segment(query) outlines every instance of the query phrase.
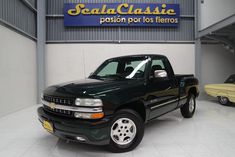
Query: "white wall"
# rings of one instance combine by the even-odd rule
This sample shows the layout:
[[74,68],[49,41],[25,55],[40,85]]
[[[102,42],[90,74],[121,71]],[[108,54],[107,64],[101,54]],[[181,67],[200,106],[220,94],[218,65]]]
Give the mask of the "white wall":
[[35,105],[36,103],[36,46],[35,42],[5,27],[0,25],[0,117],[9,113],[16,111],[25,107]]
[[231,52],[227,50],[221,45],[202,45],[202,80],[201,84],[202,84],[204,88],[205,83],[206,84],[223,83],[231,74],[235,74],[235,55],[231,53]]
[[204,3],[200,5],[201,13],[201,26],[200,30],[202,30],[209,26],[210,26],[215,23],[220,21],[230,16],[235,13],[235,0],[204,0]]
[[154,53],[163,54],[167,56],[172,64],[174,69],[176,73],[186,73],[190,74],[194,73],[195,63],[194,44],[47,44],[46,61],[46,67],[47,85],[50,85],[84,78],[89,76],[89,74],[95,70],[103,61],[111,57],[118,56],[133,54]]

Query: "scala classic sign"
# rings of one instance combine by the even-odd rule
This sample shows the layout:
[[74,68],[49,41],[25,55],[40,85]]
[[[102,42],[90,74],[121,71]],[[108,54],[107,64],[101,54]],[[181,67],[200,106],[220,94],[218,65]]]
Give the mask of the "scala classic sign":
[[166,26],[174,27],[178,26],[179,21],[179,17],[180,11],[179,4],[175,4],[143,3],[106,3],[108,4],[100,3],[80,3],[76,4],[72,3],[64,3],[64,25],[67,26],[159,26],[168,27]]

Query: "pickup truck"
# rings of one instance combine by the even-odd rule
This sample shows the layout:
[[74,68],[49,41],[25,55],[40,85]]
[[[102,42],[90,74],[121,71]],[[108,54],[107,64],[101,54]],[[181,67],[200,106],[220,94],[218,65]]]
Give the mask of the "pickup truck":
[[191,118],[194,114],[196,107],[196,98],[199,94],[198,85],[198,80],[192,75],[175,75],[171,65],[167,58],[162,55],[145,54],[143,55],[137,55],[125,56],[109,59],[100,65],[87,79],[51,86],[44,90],[41,97],[42,105],[37,109],[39,119],[45,129],[52,134],[60,138],[68,140],[77,141],[83,143],[99,145],[107,145],[110,150],[114,152],[124,152],[132,150],[141,142],[144,134],[144,124],[160,116],[180,108],[182,115],[186,118]]

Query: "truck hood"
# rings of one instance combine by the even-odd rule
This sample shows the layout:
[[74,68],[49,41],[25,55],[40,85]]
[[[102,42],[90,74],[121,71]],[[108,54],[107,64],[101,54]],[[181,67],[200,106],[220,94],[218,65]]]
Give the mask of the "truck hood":
[[49,87],[45,89],[43,93],[47,95],[59,96],[66,97],[64,96],[71,97],[88,97],[101,96],[107,94],[105,93],[113,92],[118,90],[123,89],[128,87],[137,85],[138,80],[108,80],[102,81],[104,80],[88,79],[83,79],[85,80],[81,80],[70,82],[65,83],[52,86]]

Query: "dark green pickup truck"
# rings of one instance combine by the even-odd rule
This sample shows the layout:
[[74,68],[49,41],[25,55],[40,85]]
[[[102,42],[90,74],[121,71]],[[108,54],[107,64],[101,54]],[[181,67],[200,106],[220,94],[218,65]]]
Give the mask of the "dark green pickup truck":
[[144,124],[162,115],[180,108],[183,117],[187,118],[191,118],[195,112],[196,104],[195,98],[199,95],[198,86],[198,80],[192,75],[175,75],[170,63],[166,57],[161,55],[138,55],[126,56],[109,59],[99,66],[97,70],[86,79],[80,81],[51,86],[44,90],[41,98],[43,106],[38,108],[38,113],[39,119],[45,129],[49,132],[61,138],[77,141],[90,144],[103,145],[108,145],[111,150],[115,152],[123,152],[133,150],[141,141],[144,134]]

